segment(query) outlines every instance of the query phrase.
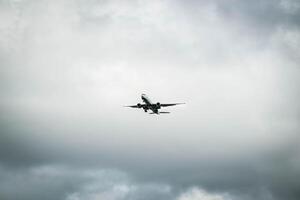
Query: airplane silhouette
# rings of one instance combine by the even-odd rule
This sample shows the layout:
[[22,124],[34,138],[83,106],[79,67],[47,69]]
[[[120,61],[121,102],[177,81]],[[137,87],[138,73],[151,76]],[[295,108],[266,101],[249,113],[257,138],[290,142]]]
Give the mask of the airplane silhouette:
[[127,106],[124,107],[139,108],[143,108],[146,113],[149,109],[150,110],[153,112],[148,114],[167,114],[171,112],[160,112],[159,109],[161,109],[163,107],[176,106],[174,105],[186,104],[184,103],[176,103],[162,104],[159,102],[153,104],[147,96],[146,94],[142,94],[141,97],[142,101],[144,102],[143,104],[139,103],[135,105]]

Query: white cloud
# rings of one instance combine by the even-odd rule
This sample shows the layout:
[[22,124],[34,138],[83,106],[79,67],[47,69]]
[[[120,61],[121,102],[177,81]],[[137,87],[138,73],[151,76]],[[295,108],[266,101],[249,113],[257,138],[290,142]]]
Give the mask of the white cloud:
[[209,193],[206,191],[195,187],[190,189],[186,192],[185,192],[179,196],[176,200],[231,200],[230,196],[227,194],[219,194]]

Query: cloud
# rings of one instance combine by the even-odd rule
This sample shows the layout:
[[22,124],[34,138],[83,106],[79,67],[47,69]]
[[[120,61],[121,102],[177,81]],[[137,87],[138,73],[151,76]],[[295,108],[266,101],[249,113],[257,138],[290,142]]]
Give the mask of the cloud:
[[71,167],[52,165],[48,165],[46,166],[37,166],[19,170],[13,170],[1,167],[0,172],[1,181],[0,182],[0,195],[1,199],[9,200],[12,199],[37,199],[41,198],[48,199],[79,200],[83,199],[87,200],[102,199],[116,200],[139,199],[172,199],[174,194],[172,192],[170,186],[164,184],[154,183],[141,183],[135,182],[132,178],[122,171],[111,169],[76,169]]
[[206,200],[228,200],[233,199],[227,194],[210,193],[204,190],[195,187],[180,191],[176,191],[169,185],[161,183],[145,182],[138,182],[124,172],[114,169],[87,169],[73,168],[68,166],[56,165],[42,165],[40,166],[31,167],[18,170],[14,170],[1,166],[0,171],[0,175],[1,179],[0,184],[0,197],[7,200],[14,199],[36,199],[40,198],[51,199],[76,200],[90,200],[103,199],[116,200],[143,199],[147,200],[158,199],[195,200],[199,199]]
[[[30,1],[1,1],[0,6],[0,123],[1,127],[0,142],[0,153],[1,173],[4,199],[14,199],[12,182],[20,183],[18,194],[29,199],[40,198],[45,188],[49,188],[48,199],[93,199],[97,198],[126,199],[196,199],[200,198],[215,199],[298,199],[299,195],[299,110],[299,7],[297,1],[288,0],[276,1],[195,1],[88,1]],[[154,101],[165,102],[180,101],[187,102],[185,106],[169,109],[173,114],[166,116],[149,116],[136,110],[128,110],[121,106],[137,103],[140,93],[147,93]],[[29,179],[28,187],[22,189],[21,183]]]
[[180,200],[214,200],[226,200],[232,199],[225,194],[222,195],[218,194],[210,194],[203,190],[197,188],[193,188],[188,191],[180,195],[177,199]]

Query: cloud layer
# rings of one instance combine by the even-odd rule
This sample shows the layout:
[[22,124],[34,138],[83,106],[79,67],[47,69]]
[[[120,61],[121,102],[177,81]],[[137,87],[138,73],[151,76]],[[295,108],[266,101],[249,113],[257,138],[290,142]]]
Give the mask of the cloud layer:
[[[216,200],[239,199],[268,199],[272,200],[299,199],[300,184],[299,129],[299,89],[300,5],[297,0],[229,1],[131,1],[45,1],[23,0],[0,2],[0,162],[0,199],[63,199],[68,200],[91,199],[165,199],[188,200],[201,199]],[[140,111],[126,109],[121,106],[138,103],[140,93],[146,93],[156,102],[186,101],[186,106],[170,108],[172,115],[158,116],[146,115]]]

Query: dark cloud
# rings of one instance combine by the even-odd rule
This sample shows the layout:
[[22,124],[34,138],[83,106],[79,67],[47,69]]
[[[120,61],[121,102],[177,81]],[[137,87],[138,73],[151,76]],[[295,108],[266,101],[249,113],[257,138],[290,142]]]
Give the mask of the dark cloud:
[[0,168],[0,175],[1,179],[0,184],[1,188],[0,197],[7,200],[14,199],[14,200],[21,199],[37,199],[41,198],[48,199],[53,199],[78,200],[85,199],[89,200],[98,199],[117,199],[121,200],[130,199],[143,199],[147,200],[156,199],[170,199],[174,198],[170,186],[164,184],[154,183],[138,183],[134,181],[124,173],[117,170],[109,169],[88,169],[72,168],[64,166],[47,165],[45,166],[38,166],[14,170],[3,167]]
[[236,26],[247,26],[251,29],[267,30],[267,34],[272,34],[272,31],[276,31],[277,26],[283,26],[287,28],[296,28],[300,26],[299,17],[299,3],[295,0],[278,0],[270,1],[266,0],[256,1],[250,1],[246,2],[237,0],[223,1],[212,1],[208,2],[204,1],[196,1],[190,0],[189,3],[181,3],[196,13],[196,11],[200,12],[202,7],[208,6],[213,6],[220,15],[231,21],[235,23],[240,23]]
[[292,0],[281,0],[269,1],[265,0],[261,1],[253,1],[245,2],[233,0],[229,2],[222,2],[218,4],[217,3],[218,7],[223,14],[230,16],[234,21],[234,19],[243,21],[249,28],[257,29],[258,28],[262,30],[268,30],[269,35],[272,31],[276,31],[277,26],[283,26],[288,28],[295,27],[299,27],[300,23],[298,19],[299,17],[299,2]]
[[[300,184],[299,129],[299,34],[299,2],[290,0],[274,1],[231,1],[121,1],[2,1],[0,5],[0,128],[0,199],[61,199],[70,200],[91,199],[164,199],[191,200],[201,198],[209,200],[242,199],[293,200],[299,199]],[[123,108],[122,104],[136,104],[138,96],[143,92],[161,102],[183,101],[188,104],[184,107],[170,108],[172,115],[158,117]]]

